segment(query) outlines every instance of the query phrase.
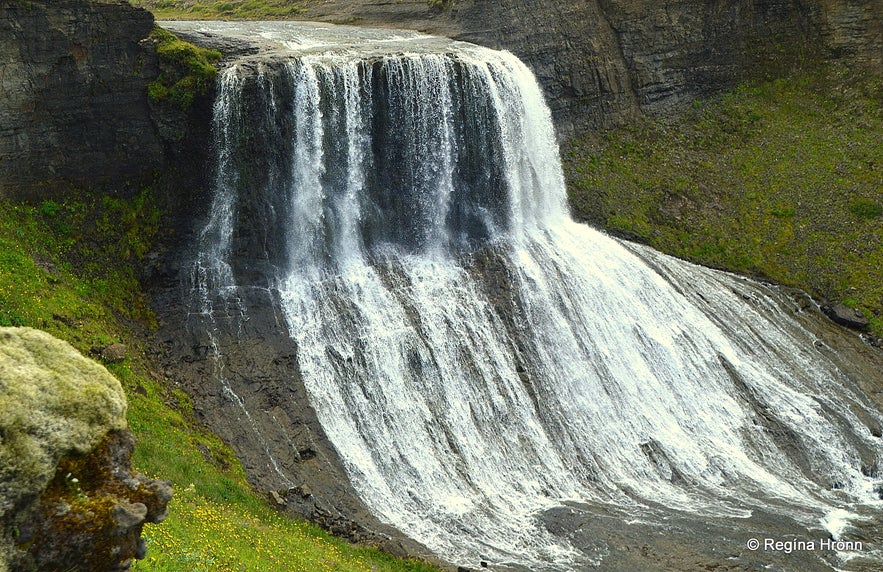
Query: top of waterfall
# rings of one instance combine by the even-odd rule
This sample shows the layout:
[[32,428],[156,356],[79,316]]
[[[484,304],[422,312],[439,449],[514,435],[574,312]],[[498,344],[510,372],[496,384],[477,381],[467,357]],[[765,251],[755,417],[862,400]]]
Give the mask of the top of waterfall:
[[203,35],[236,38],[251,42],[258,40],[265,42],[279,50],[299,55],[312,54],[343,53],[351,54],[355,52],[371,56],[381,56],[390,54],[436,52],[465,44],[445,38],[404,30],[381,29],[310,22],[274,21],[161,21],[159,25],[173,32],[199,33]]

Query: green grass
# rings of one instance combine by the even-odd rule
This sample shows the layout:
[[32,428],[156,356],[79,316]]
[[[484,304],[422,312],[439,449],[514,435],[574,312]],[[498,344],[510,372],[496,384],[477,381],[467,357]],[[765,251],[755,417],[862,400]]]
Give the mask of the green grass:
[[578,141],[564,154],[573,214],[619,233],[641,239],[664,251],[697,262],[759,276],[807,290],[818,297],[848,302],[871,317],[873,333],[883,336],[883,194],[883,76],[833,63],[777,79],[747,83],[713,100],[695,103],[681,118],[665,121],[649,120]]
[[149,36],[157,43],[157,52],[160,62],[160,75],[148,85],[148,95],[154,103],[168,102],[180,109],[185,111],[189,110],[197,97],[206,94],[211,87],[217,74],[217,69],[213,64],[223,57],[219,51],[201,48],[181,40],[171,33],[156,26]]
[[286,0],[130,0],[133,5],[140,6],[149,10],[159,19],[192,19],[196,20],[225,19],[258,20],[276,20],[291,19],[305,12],[306,1],[295,2]]
[[126,360],[105,365],[122,383],[129,401],[127,420],[138,441],[132,462],[137,470],[154,477],[172,481],[176,490],[168,520],[145,528],[149,556],[132,567],[138,572],[179,571],[302,571],[325,570],[428,572],[436,569],[420,562],[396,559],[370,548],[356,548],[329,536],[314,526],[283,517],[268,506],[248,485],[242,466],[224,443],[198,425],[187,394],[153,371],[143,339],[155,325],[132,269],[140,264],[154,237],[161,232],[161,214],[152,205],[150,189],[131,199],[82,197],[66,202],[45,201],[37,206],[0,200],[0,324],[36,327],[67,341],[88,356],[93,348],[117,341],[128,345]]
[[148,525],[144,534],[150,549],[146,559],[135,564],[132,571],[195,572],[274,571],[279,572],[312,571],[338,571],[369,572],[377,570],[428,572],[436,569],[418,562],[397,560],[376,550],[349,546],[329,536],[314,526],[284,518],[268,508],[216,502],[200,494],[197,486],[187,486],[177,491],[170,518],[160,525]]

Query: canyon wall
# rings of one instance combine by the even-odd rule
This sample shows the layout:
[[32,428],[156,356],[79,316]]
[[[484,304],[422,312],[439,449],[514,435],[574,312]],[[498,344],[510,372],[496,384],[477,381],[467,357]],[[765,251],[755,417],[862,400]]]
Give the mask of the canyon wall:
[[92,188],[119,186],[143,177],[164,166],[162,145],[150,118],[146,86],[151,72],[144,47],[139,44],[153,29],[153,17],[149,12],[134,8],[126,2],[88,2],[81,0],[53,0],[49,1],[7,2],[0,3],[0,197],[45,197],[72,185]]
[[760,67],[767,70],[787,69],[797,58],[838,56],[880,65],[883,52],[883,4],[868,0],[716,0],[700,2],[693,0],[590,0],[581,3],[570,0],[463,0],[446,2],[444,8],[433,8],[424,0],[402,0],[394,3],[377,0],[321,0],[310,7],[304,17],[324,21],[413,28],[514,52],[531,67],[545,89],[562,139],[577,132],[621,124],[640,113],[663,114],[672,112],[696,99],[730,87]]
[[[797,58],[840,56],[879,67],[883,52],[883,4],[869,0],[751,0],[698,2],[694,0],[593,0],[579,3],[571,0],[464,0],[430,4],[424,0],[319,0],[310,5],[304,19],[361,25],[412,28],[511,51],[528,63],[544,87],[561,140],[587,130],[622,124],[642,113],[667,114],[702,97],[730,87],[756,70],[787,69]],[[147,38],[153,26],[152,15],[121,0],[31,0],[0,3],[0,197],[48,199],[72,188],[109,189],[124,193],[161,172],[174,172],[179,190],[201,187],[203,150],[210,107],[197,105],[189,118],[156,108],[147,97],[147,86],[160,72],[154,44]],[[198,128],[175,132],[167,126],[190,125]]]

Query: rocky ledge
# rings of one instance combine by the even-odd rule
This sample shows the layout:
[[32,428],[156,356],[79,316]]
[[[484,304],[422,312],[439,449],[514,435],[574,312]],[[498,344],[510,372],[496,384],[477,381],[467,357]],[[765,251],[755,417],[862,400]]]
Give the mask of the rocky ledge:
[[785,70],[799,58],[836,56],[879,67],[883,50],[883,4],[876,0],[746,0],[701,2],[694,0],[553,0],[531,3],[515,0],[445,0],[430,2],[423,0],[317,0],[310,3],[303,19],[359,25],[411,28],[514,52],[529,65],[543,85],[560,135],[566,139],[587,130],[624,124],[640,113],[667,114],[682,108],[697,99],[732,87],[766,65]]

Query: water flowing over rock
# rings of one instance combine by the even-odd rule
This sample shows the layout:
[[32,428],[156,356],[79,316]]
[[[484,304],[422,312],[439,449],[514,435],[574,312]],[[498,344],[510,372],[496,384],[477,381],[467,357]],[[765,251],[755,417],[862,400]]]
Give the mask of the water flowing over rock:
[[876,0],[740,0],[718,1],[664,0],[550,0],[529,3],[516,0],[464,0],[433,2],[422,0],[323,0],[309,4],[304,19],[357,23],[367,26],[391,26],[426,31],[515,53],[534,70],[548,98],[561,137],[629,122],[637,113],[666,114],[713,93],[729,89],[764,66],[785,70],[801,58],[837,56],[879,67],[883,62],[883,4]]
[[189,348],[167,333],[178,376],[188,381],[203,415],[241,454],[253,479],[271,491],[308,485],[309,495],[287,495],[307,515],[361,519],[366,514],[400,531],[449,562],[475,568],[482,560],[500,568],[560,571],[600,566],[613,570],[694,569],[732,559],[732,565],[851,566],[881,558],[873,551],[751,552],[745,542],[754,535],[880,540],[881,401],[866,394],[881,385],[880,354],[832,330],[780,291],[616,240],[569,219],[550,113],[532,73],[512,54],[413,34],[281,24],[218,24],[180,24],[220,33],[262,36],[281,45],[272,55],[245,56],[220,76],[215,110],[216,192],[184,280],[190,297],[179,311],[191,337]]

